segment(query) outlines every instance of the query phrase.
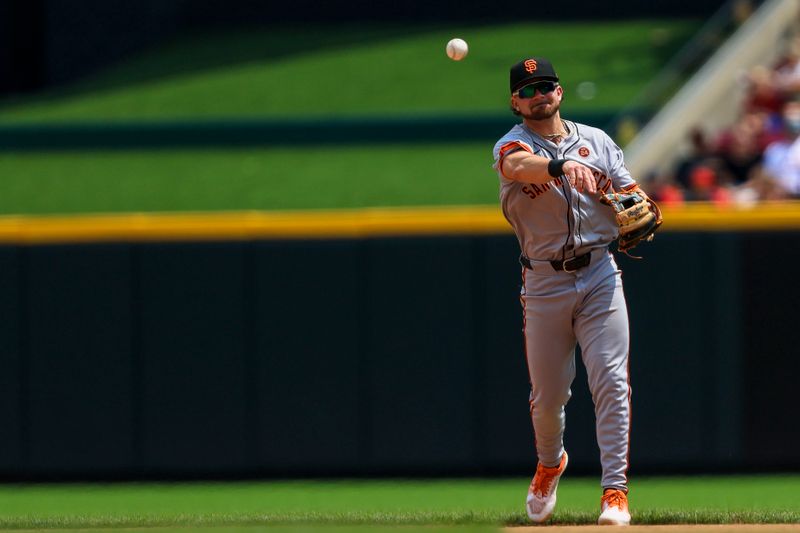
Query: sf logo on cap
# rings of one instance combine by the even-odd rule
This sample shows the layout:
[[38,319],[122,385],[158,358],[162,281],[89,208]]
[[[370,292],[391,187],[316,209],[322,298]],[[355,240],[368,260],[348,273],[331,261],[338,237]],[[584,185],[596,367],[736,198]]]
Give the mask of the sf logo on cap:
[[535,60],[531,59],[524,61],[524,66],[525,70],[529,73],[534,73],[537,69],[537,64]]

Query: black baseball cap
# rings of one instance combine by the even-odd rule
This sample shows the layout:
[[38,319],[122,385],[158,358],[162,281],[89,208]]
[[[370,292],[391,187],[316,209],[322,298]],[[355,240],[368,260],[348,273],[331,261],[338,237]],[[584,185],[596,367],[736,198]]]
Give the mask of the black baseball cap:
[[512,66],[510,70],[510,88],[512,93],[531,82],[541,80],[558,82],[559,79],[551,63],[548,59],[541,57],[530,57],[519,62]]

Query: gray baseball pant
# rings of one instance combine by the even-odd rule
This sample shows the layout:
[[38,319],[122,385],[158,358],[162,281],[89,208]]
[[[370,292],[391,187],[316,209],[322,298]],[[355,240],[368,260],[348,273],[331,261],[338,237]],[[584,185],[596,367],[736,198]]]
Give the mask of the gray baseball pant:
[[521,296],[524,308],[526,353],[531,383],[530,407],[539,461],[546,466],[557,466],[564,451],[565,407],[571,395],[570,387],[575,375],[575,346],[579,343],[595,408],[597,441],[600,451],[603,487],[627,488],[630,415],[630,392],[628,366],[629,336],[627,311],[620,272],[612,256],[605,248],[593,250],[590,265],[571,273],[556,271],[548,261],[532,261],[532,269],[523,268],[524,286]]

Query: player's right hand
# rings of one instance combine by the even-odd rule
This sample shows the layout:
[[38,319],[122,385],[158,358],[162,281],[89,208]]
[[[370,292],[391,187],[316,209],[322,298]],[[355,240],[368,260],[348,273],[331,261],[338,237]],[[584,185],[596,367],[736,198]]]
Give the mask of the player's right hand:
[[562,171],[564,176],[566,176],[571,186],[575,188],[579,192],[585,191],[590,194],[595,194],[597,190],[596,182],[592,170],[588,167],[576,161],[568,160],[563,166]]

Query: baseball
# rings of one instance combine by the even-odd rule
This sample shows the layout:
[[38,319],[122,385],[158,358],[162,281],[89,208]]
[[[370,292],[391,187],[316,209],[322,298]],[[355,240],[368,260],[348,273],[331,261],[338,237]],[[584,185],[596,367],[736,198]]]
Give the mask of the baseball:
[[446,52],[449,58],[455,61],[459,61],[465,57],[468,53],[468,46],[466,42],[462,39],[458,38],[454,38],[449,41],[446,46]]

